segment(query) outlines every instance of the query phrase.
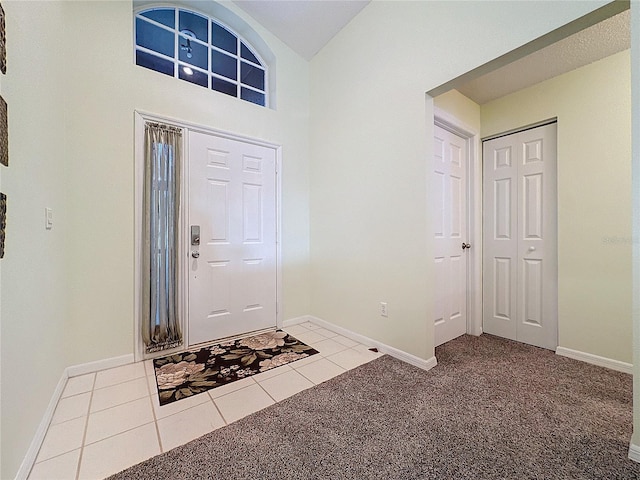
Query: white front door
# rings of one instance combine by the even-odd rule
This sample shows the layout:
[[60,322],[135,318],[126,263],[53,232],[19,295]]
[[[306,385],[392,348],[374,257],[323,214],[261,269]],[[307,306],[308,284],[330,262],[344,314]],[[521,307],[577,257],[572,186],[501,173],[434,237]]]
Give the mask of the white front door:
[[557,261],[556,124],[554,123],[486,141],[483,145],[484,238],[483,273],[483,328],[484,332],[549,349],[557,348]]
[[[189,132],[189,230],[188,234],[189,262],[188,340],[191,345],[276,326],[276,149],[203,133]],[[192,236],[198,236],[195,226],[199,228],[199,246],[192,244]]]
[[432,197],[434,216],[435,282],[434,301],[435,345],[437,346],[466,333],[467,325],[467,278],[469,249],[462,247],[468,242],[467,207],[467,177],[468,149],[466,140],[436,125],[434,137],[434,164]]

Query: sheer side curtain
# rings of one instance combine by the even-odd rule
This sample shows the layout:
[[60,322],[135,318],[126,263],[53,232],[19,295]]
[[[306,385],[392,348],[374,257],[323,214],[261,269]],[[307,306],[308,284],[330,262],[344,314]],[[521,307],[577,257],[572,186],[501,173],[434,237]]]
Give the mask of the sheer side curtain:
[[180,128],[154,123],[145,123],[145,151],[143,203],[142,288],[142,336],[148,353],[174,348],[183,344],[179,304],[179,271],[177,257],[178,240],[179,236],[180,178],[182,151],[182,132]]

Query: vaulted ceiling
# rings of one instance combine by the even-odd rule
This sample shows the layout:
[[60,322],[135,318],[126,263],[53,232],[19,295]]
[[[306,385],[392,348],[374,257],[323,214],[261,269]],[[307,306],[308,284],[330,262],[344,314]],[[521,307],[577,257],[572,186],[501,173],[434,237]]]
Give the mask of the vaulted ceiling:
[[236,4],[272,33],[305,59],[309,60],[319,51],[371,1],[368,0],[244,0],[233,0]]
[[[476,102],[481,104],[601,59],[630,47],[630,20],[629,9],[623,12],[501,68],[462,85],[458,90]],[[369,4],[371,0],[233,0],[236,4],[272,33],[305,59],[310,60],[344,27]]]

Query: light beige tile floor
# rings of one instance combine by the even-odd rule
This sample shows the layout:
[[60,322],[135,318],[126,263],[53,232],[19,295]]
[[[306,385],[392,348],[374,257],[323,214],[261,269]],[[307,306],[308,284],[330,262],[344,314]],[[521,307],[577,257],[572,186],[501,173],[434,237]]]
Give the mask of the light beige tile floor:
[[319,354],[164,406],[159,406],[152,363],[148,361],[72,378],[68,380],[29,478],[52,480],[101,479],[149,458],[183,444],[347,371],[380,356],[370,351],[368,347],[310,322],[305,322],[285,329],[289,333],[318,350]]

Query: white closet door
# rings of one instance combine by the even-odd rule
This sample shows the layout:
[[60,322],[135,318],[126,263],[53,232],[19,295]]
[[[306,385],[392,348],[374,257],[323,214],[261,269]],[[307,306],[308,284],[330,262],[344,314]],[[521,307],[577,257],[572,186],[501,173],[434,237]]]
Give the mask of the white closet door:
[[483,247],[483,331],[489,333],[515,340],[517,336],[517,257],[518,247],[517,234],[518,172],[516,154],[517,148],[511,135],[484,142],[483,147],[483,194],[484,198]]
[[557,348],[557,243],[556,124],[554,123],[483,142],[484,178],[484,237],[483,274],[484,332],[493,334],[549,349]]
[[434,143],[434,164],[432,197],[434,216],[435,280],[435,346],[439,345],[466,333],[467,321],[467,278],[469,249],[462,249],[462,244],[468,242],[467,223],[467,144],[466,140],[438,126],[435,126]]

